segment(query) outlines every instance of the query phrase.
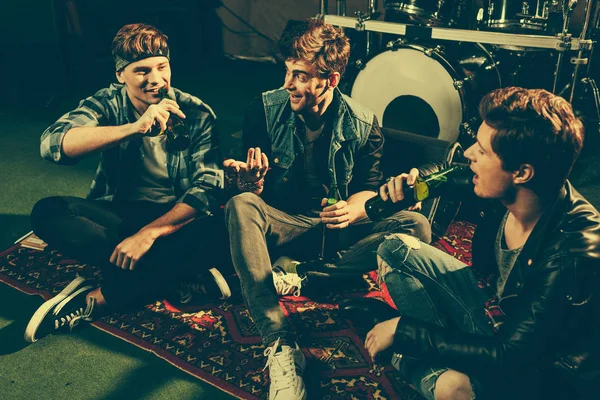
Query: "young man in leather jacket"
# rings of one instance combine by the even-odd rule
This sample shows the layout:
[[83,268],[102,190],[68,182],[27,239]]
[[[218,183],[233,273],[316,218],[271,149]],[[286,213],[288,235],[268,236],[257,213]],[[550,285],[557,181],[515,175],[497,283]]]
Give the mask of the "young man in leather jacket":
[[[589,395],[597,390],[600,373],[597,360],[598,320],[598,271],[600,267],[600,216],[597,210],[572,187],[567,178],[583,144],[583,126],[565,100],[544,90],[505,88],[490,92],[479,105],[483,122],[477,134],[477,142],[465,152],[474,173],[474,192],[480,198],[489,199],[490,208],[482,213],[472,243],[472,268],[415,238],[401,234],[390,235],[378,248],[379,276],[386,284],[401,316],[378,323],[367,335],[364,346],[373,359],[387,349],[393,351],[392,362],[426,399],[519,398],[572,398]],[[402,184],[413,184],[421,170],[414,169],[379,188],[383,197],[402,198]]]

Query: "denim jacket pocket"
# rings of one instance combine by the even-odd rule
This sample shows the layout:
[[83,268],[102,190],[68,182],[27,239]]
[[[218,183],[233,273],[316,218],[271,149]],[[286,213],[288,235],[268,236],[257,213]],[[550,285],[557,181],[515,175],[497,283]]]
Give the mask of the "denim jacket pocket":
[[271,159],[269,161],[271,171],[268,173],[275,182],[280,182],[283,180],[285,180],[290,168],[293,163],[295,158],[293,153],[291,151],[280,149],[272,149]]

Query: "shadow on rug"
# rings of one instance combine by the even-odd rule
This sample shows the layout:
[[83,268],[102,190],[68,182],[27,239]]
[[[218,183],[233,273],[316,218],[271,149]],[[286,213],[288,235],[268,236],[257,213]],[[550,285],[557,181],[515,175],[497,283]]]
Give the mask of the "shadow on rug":
[[[268,398],[268,371],[262,371],[265,365],[264,348],[242,299],[237,295],[226,301],[207,303],[177,308],[165,300],[155,302],[133,312],[122,314],[111,314],[93,323],[95,327],[151,352],[188,373],[239,398],[252,399]],[[362,338],[348,321],[338,316],[337,302],[343,298],[360,296],[380,298],[389,301],[387,291],[377,285],[375,271],[364,276],[365,284],[363,288],[343,293],[332,293],[317,301],[304,297],[284,297],[280,303],[291,323],[302,334],[301,347],[307,358],[306,382],[311,398],[332,399],[414,399],[419,397],[407,384],[403,383],[391,366],[373,365],[364,349]],[[0,254],[0,281],[28,294],[36,294],[48,299],[58,293],[78,274],[99,278],[99,269],[67,258],[54,250],[35,251],[17,245]],[[474,225],[458,221],[450,227],[446,236],[436,242],[435,246],[470,264],[470,247]]]

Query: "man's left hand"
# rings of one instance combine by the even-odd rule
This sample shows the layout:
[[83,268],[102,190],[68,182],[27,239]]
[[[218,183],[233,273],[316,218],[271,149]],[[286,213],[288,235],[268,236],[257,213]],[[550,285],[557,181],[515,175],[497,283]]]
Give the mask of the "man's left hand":
[[324,223],[328,229],[342,229],[347,227],[359,218],[361,214],[361,210],[358,206],[350,204],[343,200],[339,200],[334,205],[327,206],[327,198],[323,198],[321,202],[321,206],[324,207],[322,212],[319,215],[321,218],[322,223]]
[[155,239],[142,231],[141,231],[127,238],[117,245],[110,258],[110,262],[125,270],[133,270],[141,258],[146,254],[153,244]]
[[397,317],[392,319],[379,323],[372,328],[368,333],[365,340],[365,347],[373,361],[377,355],[377,354],[387,349],[392,345],[395,333],[400,317]]

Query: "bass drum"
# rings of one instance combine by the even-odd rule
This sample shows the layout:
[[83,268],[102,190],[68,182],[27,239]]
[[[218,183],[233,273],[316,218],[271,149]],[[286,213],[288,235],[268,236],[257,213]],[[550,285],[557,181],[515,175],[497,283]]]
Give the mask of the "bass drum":
[[444,47],[421,43],[399,43],[395,42],[391,49],[378,54],[369,60],[359,72],[352,86],[351,97],[374,112],[382,127],[433,137],[451,142],[456,142],[465,123],[479,122],[477,108],[480,100],[486,93],[502,86],[500,75],[493,57],[487,49],[479,44],[450,42]]

